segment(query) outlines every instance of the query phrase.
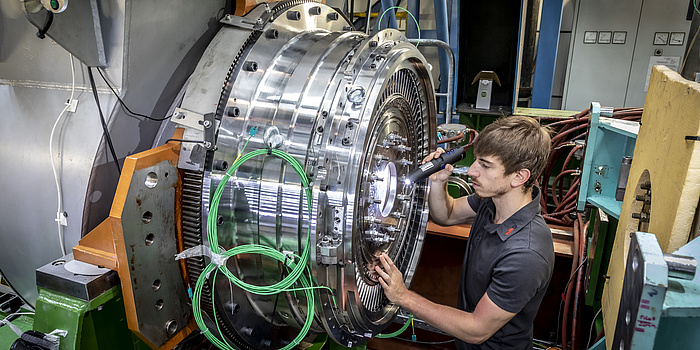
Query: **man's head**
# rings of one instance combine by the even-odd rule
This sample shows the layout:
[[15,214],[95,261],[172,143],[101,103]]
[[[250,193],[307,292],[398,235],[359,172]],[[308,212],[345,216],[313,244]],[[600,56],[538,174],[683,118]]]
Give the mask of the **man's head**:
[[499,119],[482,130],[474,143],[474,153],[476,157],[494,157],[501,162],[505,170],[505,175],[510,175],[520,171],[520,179],[529,174],[523,184],[523,189],[527,190],[532,187],[536,179],[546,166],[551,146],[551,141],[549,130],[530,117],[512,116]]

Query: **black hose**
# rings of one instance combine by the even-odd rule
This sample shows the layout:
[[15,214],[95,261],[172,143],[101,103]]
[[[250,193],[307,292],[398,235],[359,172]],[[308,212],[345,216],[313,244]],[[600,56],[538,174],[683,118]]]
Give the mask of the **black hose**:
[[88,67],[88,75],[93,93],[94,98],[96,103],[100,118],[101,124],[103,129],[103,133],[107,142],[109,149],[118,171],[119,175],[121,175],[121,170],[111,138],[100,104],[96,86],[93,75],[92,71],[92,67]]

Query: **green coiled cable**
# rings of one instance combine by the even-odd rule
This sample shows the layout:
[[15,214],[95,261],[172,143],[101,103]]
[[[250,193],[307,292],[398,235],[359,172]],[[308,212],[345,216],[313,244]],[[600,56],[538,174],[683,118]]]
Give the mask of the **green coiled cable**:
[[[225,265],[219,266],[213,262],[209,263],[198,278],[193,295],[193,309],[195,320],[200,329],[207,339],[221,349],[234,350],[229,344],[210,332],[204,322],[201,309],[201,297],[204,284],[212,272],[216,275],[220,272],[239,288],[256,294],[269,295],[286,292],[304,291],[307,301],[307,310],[304,324],[300,332],[295,339],[282,349],[286,350],[291,349],[300,343],[308,333],[313,321],[315,298],[313,289],[325,288],[332,292],[331,288],[313,286],[311,275],[308,265],[310,257],[310,242],[311,228],[309,224],[306,243],[301,256],[294,254],[287,255],[277,250],[267,246],[252,244],[240,245],[228,250],[221,255],[227,258],[240,254],[258,254],[280,261],[288,271],[287,276],[275,284],[266,286],[258,286],[243,282],[232,273]],[[219,245],[217,227],[218,208],[221,196],[228,181],[242,164],[251,158],[262,155],[273,155],[289,163],[299,176],[301,184],[305,191],[309,219],[311,223],[312,194],[307,177],[301,164],[292,156],[282,151],[274,149],[259,149],[239,157],[223,176],[212,197],[207,222],[207,233],[210,246],[217,249]],[[219,329],[218,321],[214,316],[214,322]],[[301,287],[293,287],[296,283],[301,283]]]

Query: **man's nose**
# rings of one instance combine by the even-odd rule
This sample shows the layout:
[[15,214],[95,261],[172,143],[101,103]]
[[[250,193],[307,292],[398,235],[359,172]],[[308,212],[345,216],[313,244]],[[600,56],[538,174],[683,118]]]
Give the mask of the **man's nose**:
[[466,175],[474,177],[479,175],[476,174],[478,173],[476,167],[476,162],[474,162],[469,168]]

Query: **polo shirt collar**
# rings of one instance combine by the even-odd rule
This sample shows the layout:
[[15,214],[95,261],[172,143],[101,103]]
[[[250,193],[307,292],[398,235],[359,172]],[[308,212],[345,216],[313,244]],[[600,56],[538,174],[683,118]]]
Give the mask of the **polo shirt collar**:
[[540,200],[541,194],[540,190],[537,186],[533,186],[532,193],[533,200],[519,210],[501,224],[494,224],[490,222],[495,214],[495,206],[491,200],[487,207],[490,212],[491,216],[488,223],[483,226],[485,230],[490,233],[497,233],[503,242],[504,241],[518,232],[526,225],[537,215],[541,213],[541,209]]

